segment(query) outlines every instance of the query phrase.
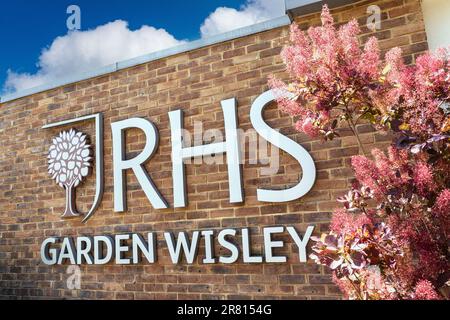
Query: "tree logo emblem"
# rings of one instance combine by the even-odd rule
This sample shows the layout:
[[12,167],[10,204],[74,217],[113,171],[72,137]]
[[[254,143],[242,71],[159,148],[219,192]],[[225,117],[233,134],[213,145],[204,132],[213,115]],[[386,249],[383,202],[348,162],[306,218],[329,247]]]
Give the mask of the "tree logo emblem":
[[80,215],[76,208],[75,199],[75,189],[91,171],[90,168],[92,164],[91,147],[87,142],[87,136],[81,132],[71,129],[72,130],[60,132],[58,136],[53,139],[48,154],[48,169],[49,173],[59,186],[65,189],[66,193],[66,208],[61,218],[69,218],[76,217]]

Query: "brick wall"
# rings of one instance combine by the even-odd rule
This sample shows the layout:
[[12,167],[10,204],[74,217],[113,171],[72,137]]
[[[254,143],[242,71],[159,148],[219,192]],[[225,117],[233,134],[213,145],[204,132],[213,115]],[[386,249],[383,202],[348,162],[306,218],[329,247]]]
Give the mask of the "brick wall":
[[[289,259],[287,264],[244,264],[240,262],[230,265],[172,264],[165,246],[160,244],[157,263],[152,265],[121,266],[110,264],[103,266],[81,266],[82,279],[80,291],[66,289],[67,266],[45,266],[40,260],[39,250],[43,239],[52,236],[65,236],[158,232],[158,239],[163,239],[160,232],[248,226],[256,237],[254,252],[261,253],[261,227],[272,225],[294,225],[303,232],[309,224],[316,225],[316,233],[326,230],[333,209],[336,205],[335,198],[343,193],[351,183],[352,171],[349,166],[350,157],[358,153],[357,143],[348,130],[341,131],[342,138],[323,144],[294,131],[292,119],[278,111],[275,105],[266,109],[265,116],[268,123],[304,146],[311,154],[316,162],[318,178],[313,189],[300,200],[277,204],[260,203],[256,199],[256,187],[283,188],[296,183],[301,175],[298,163],[285,153],[281,155],[279,172],[271,177],[260,176],[261,165],[244,164],[243,175],[245,202],[237,205],[228,203],[227,165],[186,165],[189,207],[178,209],[153,210],[132,173],[127,175],[128,195],[128,212],[114,214],[112,197],[113,179],[110,123],[132,116],[143,117],[155,123],[160,132],[160,146],[156,154],[146,165],[147,171],[165,198],[172,204],[171,147],[167,112],[179,108],[185,111],[185,128],[192,129],[193,121],[202,121],[204,128],[223,128],[223,118],[220,106],[220,100],[237,97],[239,126],[244,129],[250,128],[249,111],[253,99],[266,90],[267,76],[274,73],[285,77],[279,53],[287,38],[288,28],[284,27],[184,53],[5,103],[0,106],[0,138],[2,149],[0,158],[0,298],[173,299],[234,299],[254,298],[323,299],[341,297],[327,271],[312,263],[298,263],[297,249],[287,236],[284,240],[289,244],[276,253],[288,255]],[[105,118],[105,193],[100,207],[90,221],[84,225],[79,219],[61,220],[60,215],[64,208],[65,198],[64,190],[55,184],[47,174],[46,154],[52,137],[64,128],[42,130],[45,124],[102,111]],[[376,4],[382,8],[382,29],[373,34],[380,38],[383,49],[401,45],[407,61],[413,62],[416,55],[428,48],[418,0],[385,0],[381,1],[364,1],[332,11],[339,23],[356,16],[364,25],[367,5]],[[77,204],[81,212],[88,211],[94,196],[94,175],[77,189]],[[376,146],[385,147],[389,137],[373,132],[367,124],[358,127],[369,149]],[[130,129],[127,133],[127,151],[130,155],[140,151],[145,143],[143,134]],[[296,22],[305,27],[319,23],[319,14],[296,18]],[[93,124],[86,122],[76,127],[94,137]],[[363,26],[363,39],[373,35]]]

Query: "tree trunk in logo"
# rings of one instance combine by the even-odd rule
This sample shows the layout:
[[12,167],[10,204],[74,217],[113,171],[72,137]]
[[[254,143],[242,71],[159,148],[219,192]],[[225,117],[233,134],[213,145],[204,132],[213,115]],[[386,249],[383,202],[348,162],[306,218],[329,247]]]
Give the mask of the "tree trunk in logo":
[[65,186],[66,194],[66,206],[64,214],[63,213],[62,218],[67,218],[76,217],[80,215],[80,214],[81,213],[77,212],[75,200],[75,188],[71,185],[66,187]]
[[48,169],[50,174],[55,181],[66,191],[66,209],[61,218],[68,218],[80,216],[76,209],[75,194],[75,189],[88,174],[91,163],[90,151],[90,147],[87,143],[85,135],[72,129],[69,132],[65,131],[61,132],[57,137],[53,139],[52,144],[49,149],[48,161],[49,163]]

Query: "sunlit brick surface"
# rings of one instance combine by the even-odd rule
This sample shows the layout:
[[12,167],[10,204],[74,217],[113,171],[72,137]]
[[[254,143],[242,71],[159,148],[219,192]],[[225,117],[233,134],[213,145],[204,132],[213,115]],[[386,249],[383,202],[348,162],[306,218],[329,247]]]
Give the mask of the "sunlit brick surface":
[[[160,147],[145,167],[164,197],[173,207],[171,150],[168,111],[180,108],[185,112],[185,129],[192,129],[194,121],[202,121],[204,129],[223,128],[223,117],[220,105],[221,100],[236,96],[238,103],[239,128],[250,129],[249,111],[252,100],[267,89],[267,76],[274,73],[285,78],[279,54],[289,32],[285,27],[199,49],[34,95],[0,105],[0,298],[58,298],[117,299],[286,299],[318,299],[341,298],[328,272],[312,263],[299,263],[297,249],[288,236],[278,237],[288,244],[276,254],[286,254],[289,258],[287,264],[243,264],[242,260],[232,265],[172,264],[162,237],[162,231],[187,231],[250,226],[254,240],[253,253],[262,253],[260,228],[271,225],[293,225],[303,232],[310,223],[316,226],[316,233],[326,230],[333,210],[337,205],[335,199],[351,185],[352,171],[349,166],[350,157],[358,153],[358,147],[349,130],[341,130],[341,138],[323,144],[294,131],[291,117],[282,114],[274,105],[266,110],[265,117],[269,124],[303,145],[313,155],[318,171],[318,178],[314,187],[308,195],[299,200],[287,203],[269,204],[256,201],[256,188],[285,188],[296,183],[301,175],[298,163],[288,155],[281,154],[279,172],[271,176],[260,176],[260,169],[263,165],[244,165],[243,174],[245,202],[237,205],[228,203],[227,165],[186,165],[189,206],[179,209],[153,210],[133,174],[127,173],[128,209],[125,213],[113,213],[113,179],[110,123],[130,117],[143,117],[154,122],[160,132]],[[105,120],[105,191],[101,207],[85,225],[80,219],[64,220],[60,218],[65,202],[65,191],[55,184],[47,172],[47,151],[52,138],[61,130],[72,127],[43,130],[43,124],[103,112]],[[39,248],[45,237],[132,233],[144,233],[157,230],[158,244],[158,262],[152,265],[143,263],[135,266],[81,266],[81,290],[67,290],[67,266],[46,266],[40,261]],[[339,24],[354,16],[365,26],[367,5],[376,4],[382,8],[381,30],[371,34],[363,25],[363,41],[371,35],[379,37],[383,51],[398,45],[404,50],[407,61],[412,64],[416,55],[428,49],[419,0],[386,0],[382,1],[364,1],[332,11]],[[95,175],[91,175],[77,190],[77,207],[84,213],[90,208],[94,195]],[[374,146],[385,147],[390,138],[371,131],[368,125],[358,127],[368,150]],[[144,146],[144,135],[136,130],[129,130],[126,137],[128,156],[138,153]],[[303,28],[319,23],[319,14],[296,18],[296,22]],[[75,127],[89,134],[94,143],[94,126],[88,121]],[[203,259],[202,247],[197,258]]]

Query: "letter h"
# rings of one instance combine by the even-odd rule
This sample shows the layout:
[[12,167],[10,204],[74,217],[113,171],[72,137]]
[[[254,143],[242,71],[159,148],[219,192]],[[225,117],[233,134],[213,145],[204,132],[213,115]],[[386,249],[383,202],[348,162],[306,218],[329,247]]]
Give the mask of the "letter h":
[[184,159],[220,153],[226,153],[228,171],[230,203],[237,203],[243,201],[242,181],[241,172],[241,158],[237,128],[236,99],[232,98],[221,102],[221,105],[224,116],[225,131],[226,141],[191,147],[184,147],[182,141],[183,119],[183,114],[181,110],[169,112],[169,117],[171,129],[172,151],[172,162],[173,168],[172,172],[173,180],[174,207],[184,207],[187,205],[186,194],[186,180],[184,163]]

